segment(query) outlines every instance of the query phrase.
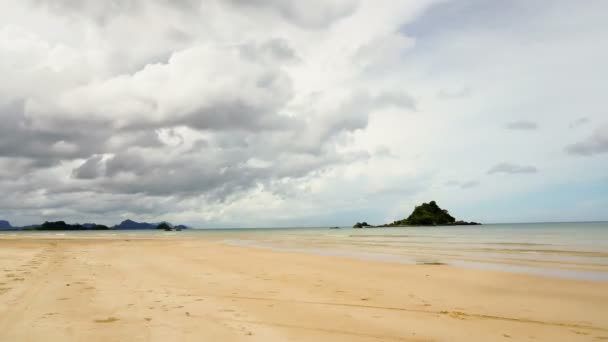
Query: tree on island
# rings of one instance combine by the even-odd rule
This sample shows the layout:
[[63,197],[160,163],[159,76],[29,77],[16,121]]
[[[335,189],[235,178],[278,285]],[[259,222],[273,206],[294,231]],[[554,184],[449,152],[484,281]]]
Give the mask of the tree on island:
[[68,224],[64,221],[59,221],[53,222],[45,221],[42,225],[30,228],[32,230],[60,230],[58,231],[65,230],[109,230],[109,226],[93,224],[83,225],[77,223],[72,225]]
[[47,231],[65,231],[88,230],[117,230],[140,229],[150,229],[181,230],[188,229],[189,227],[182,225],[173,226],[171,223],[163,222],[161,224],[155,223],[141,223],[130,220],[126,220],[117,225],[110,227],[101,224],[91,223],[78,223],[70,224],[63,221],[47,221],[41,224],[34,224],[25,226],[17,227],[12,226],[8,221],[0,220],[0,230],[26,230],[30,231],[34,230]]
[[[382,225],[378,227],[410,226],[424,226],[447,225],[477,225],[480,223],[473,222],[457,221],[454,217],[450,215],[448,211],[439,207],[435,201],[431,201],[428,203],[423,203],[422,205],[416,206],[413,212],[405,219],[395,221],[389,224]],[[355,228],[374,227],[365,222],[361,223],[358,222],[352,227]]]
[[166,222],[163,222],[159,224],[156,229],[162,229],[166,231],[169,231],[173,229],[173,228],[170,224]]
[[355,228],[360,228],[367,227],[371,227],[371,225],[370,225],[366,222],[361,222],[363,223],[358,222],[352,227]]
[[420,206],[416,206],[414,210],[407,219],[393,222],[393,225],[445,225],[452,224],[457,220],[450,215],[448,211],[439,207],[434,200],[428,203],[424,203]]

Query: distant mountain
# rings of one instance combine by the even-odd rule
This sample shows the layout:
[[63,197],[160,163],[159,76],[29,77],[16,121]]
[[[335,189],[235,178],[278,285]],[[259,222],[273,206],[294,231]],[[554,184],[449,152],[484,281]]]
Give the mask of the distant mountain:
[[10,222],[4,220],[0,220],[0,229],[13,229],[15,228],[11,226]]
[[[31,225],[20,227],[13,227],[8,221],[0,220],[0,230],[106,230],[110,229],[121,230],[142,230],[159,229],[159,223],[154,223],[138,222],[128,219],[110,228],[104,225],[93,223],[77,224],[68,224],[63,221],[51,222],[44,222],[43,224]],[[182,225],[174,226],[168,223],[167,224],[171,230],[182,230],[189,229],[189,227]]]
[[112,229],[119,230],[131,230],[152,229],[156,229],[158,226],[158,224],[149,223],[143,222],[142,223],[133,221],[129,219],[123,221],[119,224],[112,227]]

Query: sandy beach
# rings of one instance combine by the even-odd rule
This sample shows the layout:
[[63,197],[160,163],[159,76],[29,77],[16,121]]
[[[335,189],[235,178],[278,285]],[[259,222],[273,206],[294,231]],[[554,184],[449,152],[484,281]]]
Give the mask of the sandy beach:
[[75,238],[26,238],[5,236],[0,239],[0,341],[504,341],[608,341],[608,283],[466,269],[441,265],[409,265],[224,245],[221,239]]

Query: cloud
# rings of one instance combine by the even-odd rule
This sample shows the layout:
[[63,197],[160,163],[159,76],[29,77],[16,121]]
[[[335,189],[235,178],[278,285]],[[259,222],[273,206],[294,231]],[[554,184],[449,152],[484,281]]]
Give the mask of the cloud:
[[110,21],[120,18],[122,15],[133,16],[140,15],[148,7],[160,7],[166,9],[171,9],[186,13],[189,12],[197,12],[204,0],[152,0],[148,1],[140,0],[118,0],[106,1],[84,0],[26,0],[35,5],[49,10],[58,15],[82,16],[91,19],[96,23],[100,25],[108,25]]
[[467,87],[461,87],[463,88],[453,90],[441,89],[437,94],[438,97],[442,99],[457,99],[470,97],[472,95],[472,91],[471,88]]
[[88,159],[81,165],[77,168],[73,170],[72,174],[75,178],[84,179],[93,179],[97,178],[101,176],[103,172],[101,169],[102,165],[102,156],[93,156]]
[[538,128],[538,124],[534,122],[530,121],[525,121],[521,120],[523,121],[514,121],[507,124],[506,127],[507,129],[516,130],[537,130]]
[[109,20],[118,16],[124,13],[131,14],[141,11],[141,1],[127,0],[119,0],[108,2],[102,2],[91,0],[85,0],[81,1],[75,0],[29,0],[38,6],[44,7],[53,12],[62,15],[84,15],[92,19],[100,24],[104,24]]
[[506,174],[529,174],[538,172],[537,168],[533,166],[525,166],[504,162],[495,165],[486,172],[489,174],[503,173]]
[[[600,158],[591,158],[583,165],[567,155],[603,153],[603,130],[585,139],[568,127],[575,113],[584,113],[586,120],[576,120],[575,127],[603,120],[605,66],[608,50],[601,44],[608,29],[603,13],[608,9],[604,3],[559,2],[541,8],[524,0],[496,3],[479,0],[451,1],[421,0],[404,1],[318,0],[301,2],[270,0],[111,0],[26,0],[0,6],[0,185],[2,217],[23,225],[44,219],[93,220],[109,224],[128,217],[150,221],[169,220],[208,226],[350,223],[353,211],[379,223],[428,198],[473,208],[495,197],[570,181],[571,174],[584,181],[598,176],[608,165]],[[540,177],[506,177],[500,182],[481,182],[474,177],[480,165],[493,165],[498,154],[501,160],[533,160],[535,167],[501,163],[489,173],[536,172],[536,168],[557,170]],[[499,126],[509,123],[512,129],[537,129],[524,140]],[[433,185],[445,179],[456,179],[452,186],[465,192]],[[578,142],[559,155],[565,141]],[[550,64],[537,56],[553,56]]]
[[571,155],[575,155],[590,156],[595,154],[608,153],[608,125],[605,125],[598,128],[593,132],[591,136],[584,140],[583,141],[568,145],[564,148],[566,152]]
[[453,187],[458,187],[461,189],[468,189],[476,187],[480,185],[480,182],[476,180],[462,181],[463,182],[459,181],[452,180],[447,182],[446,181],[446,186]]
[[571,122],[569,126],[571,128],[575,128],[586,124],[590,122],[589,118],[585,117],[581,117]]
[[255,11],[268,11],[276,13],[287,20],[301,26],[308,28],[323,28],[328,26],[337,20],[353,13],[357,7],[359,1],[355,0],[317,0],[307,1],[306,3],[277,0],[228,0],[234,4]]

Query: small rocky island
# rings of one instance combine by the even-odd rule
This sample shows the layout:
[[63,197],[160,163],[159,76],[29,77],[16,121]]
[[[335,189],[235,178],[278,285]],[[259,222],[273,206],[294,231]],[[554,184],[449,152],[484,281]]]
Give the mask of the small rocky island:
[[431,202],[416,206],[414,210],[408,218],[392,222],[392,223],[376,226],[371,225],[366,222],[358,222],[352,227],[354,228],[392,227],[415,226],[441,226],[464,225],[480,225],[480,223],[474,222],[468,222],[460,220],[456,220],[453,216],[450,215],[448,211],[439,207],[435,201],[431,201]]

